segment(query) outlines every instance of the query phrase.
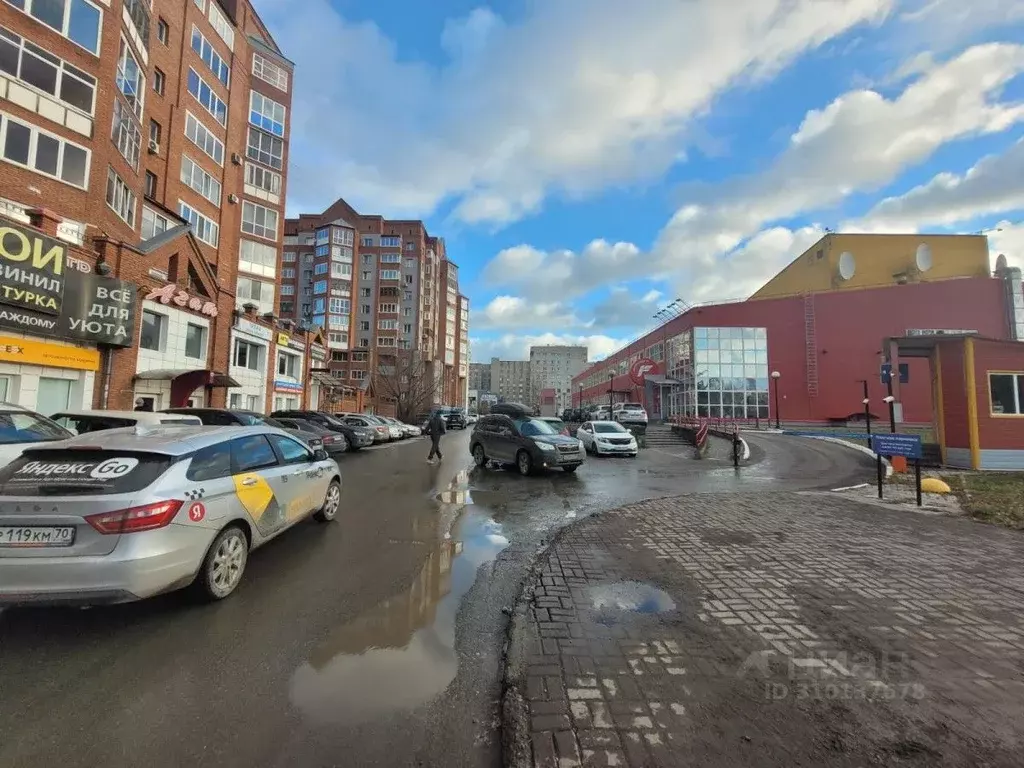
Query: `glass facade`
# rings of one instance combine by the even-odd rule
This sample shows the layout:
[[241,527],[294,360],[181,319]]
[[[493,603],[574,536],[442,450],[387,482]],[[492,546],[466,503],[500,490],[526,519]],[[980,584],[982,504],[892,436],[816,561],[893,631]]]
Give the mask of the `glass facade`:
[[742,418],[769,418],[769,379],[766,329],[750,327],[696,327],[668,341],[668,375],[680,383],[672,388],[669,405],[670,416]]

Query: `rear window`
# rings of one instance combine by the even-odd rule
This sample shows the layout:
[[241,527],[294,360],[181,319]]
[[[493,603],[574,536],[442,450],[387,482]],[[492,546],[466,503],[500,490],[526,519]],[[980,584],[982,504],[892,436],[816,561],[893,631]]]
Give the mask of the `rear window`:
[[57,424],[80,434],[119,428],[131,427],[138,423],[136,419],[114,417],[94,415],[59,415],[53,418]]
[[0,495],[56,496],[77,495],[96,495],[130,493],[142,490],[159,478],[173,464],[173,458],[167,455],[142,452],[98,450],[56,450],[34,449],[23,453],[0,471]]

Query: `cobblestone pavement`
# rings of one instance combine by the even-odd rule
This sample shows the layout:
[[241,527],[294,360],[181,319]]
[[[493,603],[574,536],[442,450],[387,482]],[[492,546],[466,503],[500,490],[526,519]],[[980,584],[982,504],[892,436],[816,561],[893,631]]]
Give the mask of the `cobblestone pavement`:
[[506,679],[506,754],[511,763],[540,766],[766,766],[821,765],[1020,766],[1024,750],[1024,538],[1014,532],[960,520],[908,515],[825,494],[697,495],[641,503],[579,523],[566,531],[541,559],[514,617]]

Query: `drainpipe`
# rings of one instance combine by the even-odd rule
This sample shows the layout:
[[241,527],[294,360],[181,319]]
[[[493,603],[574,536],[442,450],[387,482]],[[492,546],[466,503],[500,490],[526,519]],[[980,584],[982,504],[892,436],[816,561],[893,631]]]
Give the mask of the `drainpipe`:
[[112,373],[112,364],[113,350],[108,346],[102,348],[101,352],[103,360],[102,370],[103,372],[103,382],[100,406],[101,410],[107,410],[109,406],[109,399],[110,381]]

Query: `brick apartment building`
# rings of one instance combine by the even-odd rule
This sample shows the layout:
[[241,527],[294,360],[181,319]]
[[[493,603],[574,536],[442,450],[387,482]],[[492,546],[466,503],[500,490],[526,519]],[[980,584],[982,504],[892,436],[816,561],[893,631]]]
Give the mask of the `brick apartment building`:
[[468,299],[458,293],[458,266],[447,259],[444,239],[430,236],[422,221],[389,221],[380,216],[360,214],[341,198],[320,214],[305,214],[286,220],[281,280],[281,316],[303,325],[324,327],[330,357],[326,371],[338,382],[361,389],[369,405],[385,415],[395,413],[395,401],[383,392],[380,379],[415,364],[417,374],[431,382],[429,396],[433,403],[465,406],[468,380]]
[[307,385],[314,341],[277,324],[275,295],[286,183],[292,67],[246,0],[163,0],[153,6],[146,0],[3,0],[0,7],[0,259],[6,282],[50,291],[50,301],[26,300],[25,292],[4,290],[0,305],[0,398],[48,412],[67,407],[130,408],[139,396],[158,408],[189,403],[265,408],[291,406],[320,396]]

